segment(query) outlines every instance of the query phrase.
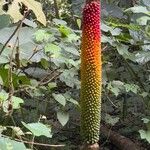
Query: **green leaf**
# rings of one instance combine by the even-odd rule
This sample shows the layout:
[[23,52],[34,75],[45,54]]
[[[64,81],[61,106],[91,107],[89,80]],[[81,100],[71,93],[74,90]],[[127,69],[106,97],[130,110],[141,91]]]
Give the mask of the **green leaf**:
[[63,72],[60,76],[60,80],[66,83],[66,85],[73,88],[76,87],[79,89],[80,87],[80,83],[77,77],[77,70],[72,69],[68,70],[67,69],[63,70]]
[[101,30],[105,32],[107,32],[113,30],[113,28],[103,23],[101,23]]
[[26,67],[28,66],[28,60],[26,59],[21,59],[20,64],[21,62],[21,66]]
[[[150,25],[147,25],[145,29],[146,33],[148,36],[149,38],[150,36]],[[144,43],[150,43],[150,41],[146,41],[145,39],[146,42]],[[148,45],[148,51],[150,47],[148,44],[147,47]]]
[[38,87],[39,83],[38,81],[34,79],[30,79],[31,86],[34,88],[35,86],[35,88]]
[[0,77],[0,85],[3,85],[3,80],[1,76]]
[[49,38],[53,35],[44,30],[40,29],[37,31],[36,31],[34,35],[35,35],[35,40],[38,42],[48,41],[49,39]]
[[123,88],[123,83],[120,81],[112,81],[114,82],[110,82],[107,87],[107,89],[111,91],[115,96],[118,96],[120,94],[121,90],[119,89]]
[[146,0],[142,0],[143,4],[147,6],[148,7],[150,7],[150,1]]
[[69,93],[65,93],[64,95],[67,101],[73,103],[75,105],[79,106],[79,105],[78,101],[74,100]]
[[54,58],[56,58],[60,56],[60,54],[61,48],[58,46],[54,44],[51,43],[49,44],[50,43],[46,44],[44,48],[45,50],[45,52],[49,52],[53,55],[50,55]]
[[37,123],[31,123],[25,124],[27,123],[23,122],[22,123],[27,129],[31,131],[34,136],[45,136],[51,138],[52,136],[51,132],[51,128],[46,126],[46,125],[43,124],[39,122]]
[[20,108],[20,104],[23,104],[24,103],[23,99],[22,99],[18,97],[13,96],[12,99],[13,105],[13,109],[19,109]]
[[57,117],[62,126],[66,125],[67,121],[68,123],[69,118],[69,114],[66,112],[62,111],[58,111],[57,113]]
[[114,27],[118,27],[125,28],[135,31],[139,31],[141,27],[139,25],[131,23],[129,24],[125,24],[118,22],[117,23],[113,22],[109,21],[111,22],[107,22],[107,24],[113,26]]
[[[37,45],[33,44],[33,34],[35,33],[36,29],[31,28],[27,27],[22,27],[19,31],[19,35],[15,34],[8,44],[9,45],[12,47],[13,47],[17,37],[17,35],[19,39],[19,43],[20,45],[24,44],[28,45],[29,42],[31,42],[34,47]],[[14,27],[4,28],[0,30],[0,42],[1,44],[5,44],[5,43],[9,38],[12,34],[16,28],[16,26],[12,26]],[[8,51],[8,50],[7,48],[5,53],[8,54],[8,53],[9,51],[11,53],[11,49]],[[28,51],[33,51],[32,49],[30,50],[31,49],[26,49],[26,53]],[[9,55],[5,55],[7,56]]]
[[147,23],[150,19],[150,17],[148,16],[140,16],[142,17],[138,17],[136,20],[139,25],[147,25]]
[[117,36],[116,37],[116,38],[118,41],[124,43],[122,42],[129,43],[133,40],[132,39],[131,36],[127,33],[122,33]]
[[49,63],[46,59],[42,58],[40,62],[44,69],[48,69],[50,65],[49,64]]
[[49,52],[60,51],[62,49],[60,47],[56,45],[51,43],[52,44],[47,44],[45,47],[45,52]]
[[126,92],[130,92],[131,91],[136,94],[138,93],[139,88],[140,87],[134,84],[124,84],[124,85]]
[[12,129],[15,133],[15,135],[20,136],[21,136],[25,135],[21,128],[20,127],[10,126],[11,129],[12,127]]
[[65,26],[62,26],[62,24],[59,28],[59,30],[63,37],[67,37],[71,32],[71,29]]
[[113,36],[116,36],[120,34],[122,30],[118,28],[116,28],[110,31]]
[[145,123],[146,124],[150,122],[150,120],[146,118],[142,118],[144,124]]
[[143,52],[139,52],[135,55],[136,59],[135,57],[136,61],[137,62],[141,64],[144,64],[150,61],[150,52],[148,51],[141,51]]
[[11,22],[10,17],[9,15],[3,14],[4,15],[0,15],[0,29],[1,29],[5,27],[9,26],[10,22]]
[[65,51],[77,56],[80,56],[79,52],[75,47],[71,46],[68,47],[64,45],[63,47]]
[[0,135],[3,131],[7,130],[6,126],[1,126],[0,124]]
[[0,58],[0,64],[5,64],[9,62],[9,59],[5,56],[1,55]]
[[125,10],[125,12],[132,11],[134,13],[141,13],[148,14],[149,12],[146,7],[142,6],[135,6],[130,8]]
[[[28,62],[39,62],[41,61],[41,58],[48,59],[48,58],[44,53],[44,52],[40,50],[40,46],[38,49],[37,46],[37,45],[32,42],[28,42],[30,43],[27,43],[20,45],[20,58],[21,60],[24,59],[28,60]],[[34,56],[33,54],[34,52]],[[29,60],[30,58],[30,61]]]
[[[0,92],[0,102],[3,102],[3,107],[4,111],[7,111],[8,103],[8,99],[7,101],[8,97],[8,93],[2,92]],[[19,109],[20,108],[20,104],[23,104],[24,102],[24,100],[18,97],[12,96],[12,101],[13,109]]]
[[148,140],[146,141],[150,143],[150,130],[147,131],[143,130],[139,130],[139,132],[142,140],[143,139]]
[[23,21],[23,23],[27,25],[28,26],[35,28],[37,27],[37,24],[31,20],[25,18]]
[[66,37],[68,38],[68,42],[71,42],[79,40],[80,37],[75,34],[70,34]]
[[[60,76],[60,80],[64,82],[68,81],[68,83],[66,83],[68,86],[73,87],[75,85],[76,81],[77,77],[76,79],[77,74],[77,70],[73,68],[71,69],[67,70],[69,69],[64,69],[62,74]],[[67,59],[66,61],[68,61]]]
[[102,40],[101,38],[102,43],[110,43],[108,44],[113,45],[114,41],[112,38],[104,35],[102,35]]
[[65,97],[61,94],[54,94],[53,92],[52,96],[53,94],[54,99],[62,105],[65,106],[66,105],[66,101]]
[[143,98],[147,97],[148,96],[148,92],[144,92],[140,94]]
[[74,100],[73,98],[70,98],[66,100],[74,104],[75,105],[79,106],[79,105],[78,101]]
[[77,19],[77,24],[80,30],[81,26],[81,19]]
[[58,86],[57,85],[55,82],[52,82],[48,83],[49,90],[50,89],[52,89]]
[[[19,76],[13,73],[12,75],[13,81],[14,88],[15,87],[19,88],[17,87],[21,85],[21,84],[24,85],[25,84],[26,85],[30,85],[30,81],[28,77],[22,74],[23,75],[19,75]],[[9,87],[8,76],[8,69],[1,68],[0,71],[0,75],[3,81],[3,86]]]
[[119,28],[114,28],[107,25],[103,23],[102,22],[101,29],[105,32],[111,31],[109,32],[114,36],[119,35],[120,34],[122,30]]
[[130,54],[128,51],[129,46],[121,44],[118,44],[116,47],[119,54],[125,57],[129,56]]
[[113,126],[119,121],[119,117],[113,117],[108,114],[106,114],[105,118],[105,122]]
[[26,150],[26,148],[24,144],[24,143],[19,142],[12,140],[8,138],[0,137],[0,150]]
[[67,22],[63,20],[54,18],[53,21],[56,25],[65,25],[63,26],[67,25]]

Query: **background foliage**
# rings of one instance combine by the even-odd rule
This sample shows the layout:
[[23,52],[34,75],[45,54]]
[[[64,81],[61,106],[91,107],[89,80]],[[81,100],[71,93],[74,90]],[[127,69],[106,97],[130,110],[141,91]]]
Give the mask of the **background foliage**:
[[[1,149],[13,149],[17,150],[24,149],[46,149],[46,147],[63,147],[63,149],[77,149],[77,145],[80,144],[79,135],[79,115],[80,107],[78,103],[79,99],[80,81],[80,67],[81,11],[83,4],[83,0],[41,0],[37,1],[33,0],[16,0],[4,2],[0,0],[0,95],[0,145]],[[102,32],[103,62],[103,86],[102,97],[103,101],[102,108],[102,124],[113,126],[119,133],[131,138],[133,141],[138,142],[144,147],[148,149],[150,141],[150,60],[150,2],[146,0],[140,0],[136,1],[128,0],[128,3],[124,0],[108,0],[102,2],[102,19],[101,28]],[[105,149],[110,149],[109,141],[104,144]],[[102,143],[106,141],[102,137]]]

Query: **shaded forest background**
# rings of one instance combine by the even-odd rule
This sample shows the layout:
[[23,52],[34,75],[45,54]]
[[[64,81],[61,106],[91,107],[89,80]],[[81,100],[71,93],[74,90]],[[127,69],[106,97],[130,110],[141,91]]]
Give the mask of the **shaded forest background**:
[[[78,149],[81,143],[80,134],[80,108],[79,104],[80,82],[80,54],[81,32],[81,16],[84,0],[20,0],[6,1],[0,0],[0,117],[0,148],[3,150],[18,150],[35,149],[40,150],[53,149],[74,150]],[[131,140],[138,146],[146,150],[150,149],[150,52],[150,1],[146,0],[101,0],[101,15],[103,74],[102,107],[102,126],[108,128],[108,134],[101,130],[100,141],[100,145],[104,150],[119,149],[111,140],[109,132],[113,131],[118,134],[126,137]]]

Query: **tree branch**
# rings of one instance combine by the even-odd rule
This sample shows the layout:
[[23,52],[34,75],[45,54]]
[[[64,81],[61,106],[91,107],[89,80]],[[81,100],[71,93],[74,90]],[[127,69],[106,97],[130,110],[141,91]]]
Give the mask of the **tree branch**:
[[[13,140],[20,142],[24,142],[23,143],[36,145],[48,147],[52,147],[56,148],[60,147],[64,147],[66,145],[53,145],[41,143],[34,142],[26,141],[15,138],[16,139],[12,139]],[[11,139],[9,136],[3,135],[2,134],[3,137]]]

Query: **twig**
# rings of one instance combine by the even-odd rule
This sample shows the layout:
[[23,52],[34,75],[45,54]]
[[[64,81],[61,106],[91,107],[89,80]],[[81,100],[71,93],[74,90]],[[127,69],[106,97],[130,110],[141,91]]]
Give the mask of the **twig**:
[[33,50],[33,54],[29,57],[28,61],[30,61],[36,53],[40,51],[40,50],[41,49],[37,50],[38,46],[36,46]]
[[18,139],[17,138],[13,139],[11,137],[1,134],[3,137],[12,139],[13,140],[20,142],[24,142],[23,143],[36,145],[48,147],[56,147],[54,148],[59,147],[64,147],[66,145],[54,145],[41,143],[35,142],[26,141]]
[[9,65],[8,76],[9,90],[9,94],[7,99],[8,103],[8,109],[7,107],[8,113],[5,115],[10,115],[10,117],[13,111],[12,97],[14,93],[13,78],[12,76],[13,72],[12,74],[13,70],[12,72],[13,64],[13,56],[15,47],[18,41],[18,39],[17,37],[11,53]]
[[1,55],[3,51],[9,42],[13,37],[16,33],[20,27],[21,23],[22,25],[21,20],[18,25],[12,34],[3,46],[0,52],[0,56]]
[[40,86],[48,84],[48,83],[60,75],[62,72],[61,72],[56,75],[52,77],[48,80],[44,82],[40,82],[39,85]]
[[103,47],[102,51],[106,51],[108,47],[108,45],[107,45]]
[[23,20],[27,17],[30,12],[29,10],[24,17],[23,16],[22,20],[19,21],[19,23],[14,31],[9,38],[5,43],[0,51],[0,55],[1,55],[7,45],[16,33],[22,24]]
[[119,107],[115,105],[109,97],[107,92],[105,91],[107,90],[104,90],[106,97],[115,108],[117,108]]

